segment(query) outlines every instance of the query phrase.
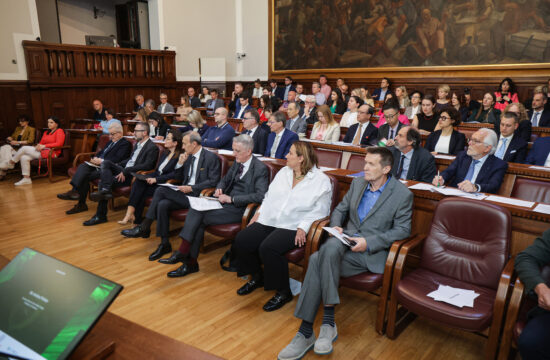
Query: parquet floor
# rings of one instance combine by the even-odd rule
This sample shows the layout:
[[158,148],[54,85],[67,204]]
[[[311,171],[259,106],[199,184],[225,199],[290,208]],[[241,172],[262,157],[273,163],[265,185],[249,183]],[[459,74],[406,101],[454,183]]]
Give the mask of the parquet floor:
[[[266,314],[261,307],[274,294],[258,290],[248,296],[240,297],[235,292],[244,282],[233,274],[221,271],[218,262],[226,248],[200,255],[200,272],[180,279],[168,279],[165,274],[176,266],[147,261],[147,257],[157,246],[158,239],[127,239],[118,234],[123,227],[115,222],[123,217],[123,211],[109,212],[109,223],[90,227],[82,227],[82,222],[92,216],[96,207],[96,203],[89,203],[90,211],[70,216],[64,214],[74,203],[55,198],[57,193],[69,190],[68,179],[51,184],[47,179],[35,180],[33,184],[20,187],[12,186],[20,177],[14,174],[0,183],[0,254],[12,259],[23,247],[30,247],[122,284],[125,288],[109,309],[114,313],[156,331],[222,357],[230,359],[274,359],[279,351],[292,339],[300,323],[293,315],[296,299],[276,312]],[[447,328],[424,319],[417,319],[394,341],[378,334],[373,330],[378,297],[346,289],[341,289],[342,303],[336,310],[336,319],[339,331],[333,354],[323,357],[334,359],[482,359],[485,339],[477,335]],[[173,246],[179,246],[179,239],[175,237],[171,239]],[[306,359],[322,358],[310,352]],[[291,274],[297,275],[300,268],[291,268]],[[317,332],[320,321],[320,315],[314,325]]]

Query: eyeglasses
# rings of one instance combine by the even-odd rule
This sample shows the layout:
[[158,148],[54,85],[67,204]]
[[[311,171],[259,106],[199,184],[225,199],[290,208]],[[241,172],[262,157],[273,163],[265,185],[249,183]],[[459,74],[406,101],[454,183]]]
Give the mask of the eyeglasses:
[[147,130],[141,130],[135,129],[134,132],[144,132]]
[[440,119],[444,121],[449,120],[452,118],[445,116],[440,116]]
[[119,133],[115,132],[113,133],[109,133],[110,136],[114,136],[118,134]]
[[253,117],[243,117],[243,120],[255,120],[255,118]]
[[490,146],[482,141],[477,140],[473,138],[469,138],[471,139],[468,139],[468,143],[474,144],[475,145],[479,144],[483,144],[487,146]]
[[384,114],[385,118],[390,119],[395,117],[399,114],[397,113],[393,113],[395,114]]

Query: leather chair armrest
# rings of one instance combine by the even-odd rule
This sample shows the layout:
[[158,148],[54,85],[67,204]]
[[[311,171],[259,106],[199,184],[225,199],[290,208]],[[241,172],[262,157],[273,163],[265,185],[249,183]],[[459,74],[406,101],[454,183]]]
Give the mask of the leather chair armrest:
[[249,204],[248,204],[243,214],[241,222],[241,229],[244,229],[248,224],[250,220],[251,220],[260,204],[256,203],[251,203]]
[[214,188],[205,188],[207,189],[203,189],[200,194],[200,197],[207,196],[212,196],[214,193],[216,189]]
[[321,243],[322,236],[324,232],[323,227],[327,227],[330,222],[330,218],[326,216],[326,218],[320,220],[314,234],[313,235],[311,243],[311,248],[308,256],[315,252],[319,250]]
[[142,171],[138,171],[137,174],[140,174],[145,175],[150,174],[155,172],[155,170],[140,170]]
[[425,233],[420,235],[416,235],[411,239],[409,238],[407,242],[401,246],[397,258],[395,262],[394,271],[394,275],[392,281],[392,293],[396,283],[401,279],[406,262],[408,254],[413,250],[423,243],[427,236]]
[[513,330],[517,320],[523,299],[524,293],[524,286],[520,279],[516,278],[509,302],[502,333],[500,349],[498,355],[498,360],[508,360],[510,349],[512,345]]
[[85,161],[86,160],[80,160],[81,158],[88,157],[89,159],[93,158],[91,157],[97,153],[93,152],[88,152],[86,153],[80,153],[76,155],[73,161],[73,167],[75,167],[81,163]]

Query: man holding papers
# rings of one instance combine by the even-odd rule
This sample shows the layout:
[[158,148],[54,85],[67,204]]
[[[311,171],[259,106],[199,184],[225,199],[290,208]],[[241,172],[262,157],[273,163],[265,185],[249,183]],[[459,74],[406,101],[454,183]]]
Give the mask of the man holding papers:
[[161,239],[161,243],[155,251],[149,256],[149,260],[153,261],[172,251],[169,239],[169,226],[170,212],[179,209],[186,209],[190,207],[188,196],[199,196],[201,191],[207,188],[214,187],[220,178],[220,162],[216,154],[201,148],[201,137],[197,132],[187,131],[183,138],[183,148],[186,152],[181,155],[175,170],[175,178],[181,185],[177,187],[178,192],[168,187],[158,187],[154,194],[152,202],[142,223],[132,229],[122,230],[122,235],[129,237],[149,237],[151,224],[154,220],[158,220],[156,234]]
[[249,203],[261,203],[268,188],[269,179],[267,166],[251,154],[255,143],[249,135],[242,134],[233,140],[233,149],[235,161],[225,177],[218,183],[214,195],[222,205],[222,209],[202,211],[190,209],[185,221],[183,229],[180,233],[182,240],[178,251],[174,252],[169,258],[160,260],[161,263],[168,264],[184,263],[179,268],[168,273],[168,277],[180,277],[199,271],[199,266],[197,260],[201,244],[203,240],[205,228],[210,225],[216,225],[236,223],[240,223],[244,212]]
[[447,181],[451,187],[456,187],[466,192],[476,192],[497,193],[500,187],[509,164],[493,155],[497,148],[497,138],[496,134],[493,130],[486,128],[481,128],[473,134],[469,140],[469,146],[467,152],[462,152],[458,154],[456,158],[447,169],[442,172],[440,176],[435,176],[432,182],[435,185],[442,185]]
[[[330,225],[336,230],[350,236],[349,240],[356,242],[354,246],[348,247],[334,237],[330,237],[321,247],[319,251],[311,255],[307,271],[295,312],[295,316],[303,320],[297,334],[288,346],[279,353],[278,360],[300,358],[313,347],[317,354],[329,354],[332,350],[332,342],[338,337],[334,319],[334,305],[339,304],[338,287],[340,277],[348,277],[367,271],[378,273],[383,273],[388,251],[394,241],[403,239],[410,236],[413,198],[413,194],[402,184],[390,174],[394,158],[390,150],[380,147],[368,147],[365,159],[364,178],[355,178],[352,182],[349,190],[332,214]],[[324,306],[324,314],[319,336],[316,341],[312,326],[321,301]]]

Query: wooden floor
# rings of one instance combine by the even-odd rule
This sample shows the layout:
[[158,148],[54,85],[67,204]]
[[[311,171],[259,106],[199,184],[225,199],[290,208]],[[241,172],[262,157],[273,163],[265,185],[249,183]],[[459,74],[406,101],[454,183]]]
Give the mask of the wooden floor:
[[[90,211],[70,216],[64,214],[74,203],[57,199],[55,194],[69,190],[68,179],[51,184],[47,179],[35,180],[33,184],[20,187],[12,186],[20,177],[14,174],[0,183],[0,254],[12,259],[23,247],[30,247],[122,284],[125,288],[109,309],[114,313],[156,331],[222,357],[230,359],[275,359],[278,353],[294,336],[301,322],[293,316],[296,299],[276,312],[266,314],[261,307],[274,294],[258,290],[246,297],[237,296],[235,292],[245,282],[234,275],[221,270],[218,261],[226,249],[221,249],[199,256],[200,272],[180,279],[168,279],[165,274],[177,266],[148,261],[147,257],[157,246],[158,239],[126,239],[120,235],[120,230],[125,228],[115,222],[123,217],[123,211],[109,212],[109,223],[85,228],[81,223],[93,215],[97,204],[89,203]],[[342,288],[341,293],[342,305],[337,307],[336,318],[339,334],[332,354],[323,358],[342,359],[482,359],[485,339],[480,336],[444,327],[423,319],[416,319],[395,341],[379,335],[373,330],[378,297]],[[310,351],[306,359],[322,358]],[[179,239],[175,237],[171,239],[173,246],[179,246]],[[318,316],[315,326],[317,334],[320,321]],[[291,269],[291,275],[297,275],[298,269]]]

